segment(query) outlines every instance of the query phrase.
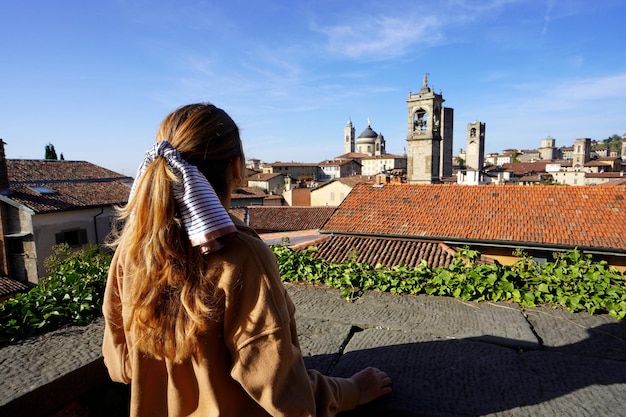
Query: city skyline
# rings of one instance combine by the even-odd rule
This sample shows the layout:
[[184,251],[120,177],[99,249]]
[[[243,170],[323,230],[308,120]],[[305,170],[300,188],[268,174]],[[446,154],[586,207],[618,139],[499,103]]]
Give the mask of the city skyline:
[[3,6],[4,23],[0,30],[0,44],[5,58],[0,86],[0,138],[5,139],[8,159],[43,159],[45,145],[50,143],[69,160],[85,160],[132,177],[164,116],[178,106],[194,101],[209,101],[226,110],[240,126],[246,157],[269,161],[319,162],[343,153],[343,128],[350,118],[359,136],[370,118],[372,128],[386,137],[388,153],[402,154],[406,146],[408,93],[420,90],[424,74],[429,73],[429,85],[445,99],[444,106],[454,108],[454,155],[465,146],[467,122],[486,122],[486,154],[509,148],[535,149],[547,135],[556,139],[556,147],[569,146],[579,136],[599,140],[626,133],[626,64],[621,53],[621,24],[626,14],[626,4],[616,0],[597,2],[576,1],[496,0],[479,2],[466,0],[411,2],[364,2],[357,6],[345,1],[304,2],[192,1],[182,4],[172,1],[117,1],[102,3],[66,1],[61,8],[42,0],[35,0],[26,7],[14,2]]

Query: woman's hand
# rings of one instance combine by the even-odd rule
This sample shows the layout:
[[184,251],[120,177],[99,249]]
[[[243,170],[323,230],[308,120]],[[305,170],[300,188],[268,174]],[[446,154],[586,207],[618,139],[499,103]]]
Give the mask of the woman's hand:
[[359,397],[358,404],[360,405],[368,403],[384,395],[391,393],[392,389],[391,386],[392,382],[390,377],[385,372],[373,367],[367,367],[353,375],[350,379],[356,382],[359,390]]

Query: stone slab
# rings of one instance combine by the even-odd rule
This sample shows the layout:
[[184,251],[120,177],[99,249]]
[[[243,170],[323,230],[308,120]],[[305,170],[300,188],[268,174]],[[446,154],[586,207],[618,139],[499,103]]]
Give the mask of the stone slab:
[[[389,396],[341,416],[415,416],[438,417],[476,416],[503,417],[542,416],[584,416],[603,417],[626,416],[626,385],[625,324],[606,315],[593,316],[546,308],[522,309],[515,304],[495,303],[465,303],[445,297],[411,296],[368,292],[352,303],[343,300],[339,291],[319,286],[287,284],[287,288],[296,305],[299,338],[305,362],[308,367],[336,376],[349,376],[366,366],[377,366],[387,371],[394,380],[394,392]],[[104,373],[101,358],[102,320],[88,326],[67,328],[0,349],[0,415],[43,415],[41,406],[53,407],[55,401],[66,402],[68,393],[78,397],[81,391],[89,390],[94,398],[104,395],[102,386],[95,385]],[[127,387],[115,386],[114,398],[122,405],[127,402]]]
[[328,374],[341,355],[344,345],[351,336],[352,325],[330,321],[325,321],[306,318],[301,318],[297,321],[298,335],[301,350],[305,364],[308,369],[314,369],[319,371],[324,374]]
[[546,349],[556,352],[626,361],[626,322],[618,320],[608,315],[591,315],[585,312],[573,314],[563,309],[553,309],[545,307],[539,307],[527,310],[528,319]]
[[464,302],[448,297],[437,297],[425,295],[397,295],[372,291],[366,292],[354,302],[349,302],[341,298],[341,291],[317,286],[287,284],[287,289],[297,307],[297,317],[319,318],[347,323],[364,329],[371,328],[381,328],[408,331],[437,337],[456,338],[479,337],[490,337],[502,343],[527,349],[541,348],[539,342],[521,310],[517,304],[484,302],[480,303]]
[[27,339],[15,344],[0,349],[0,374],[3,378],[0,405],[6,404],[15,398],[19,397],[30,391],[54,381],[78,369],[102,358],[101,349],[101,344],[104,325],[104,321],[100,319],[86,326],[71,326],[36,337]]
[[346,376],[368,365],[376,366],[387,371],[395,382],[391,395],[345,415],[363,416],[376,415],[413,415],[437,417],[460,416],[507,416],[511,417],[547,415],[574,416],[582,415],[603,417],[626,415],[626,362],[584,357],[551,352],[518,350],[472,338],[467,339],[429,340],[413,333],[380,329],[369,329],[355,334],[334,370],[333,375]]

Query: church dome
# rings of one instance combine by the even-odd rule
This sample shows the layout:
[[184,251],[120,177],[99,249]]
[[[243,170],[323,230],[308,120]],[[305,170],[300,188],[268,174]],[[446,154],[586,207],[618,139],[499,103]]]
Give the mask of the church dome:
[[375,139],[378,137],[378,133],[376,132],[368,125],[368,126],[358,137],[358,139]]

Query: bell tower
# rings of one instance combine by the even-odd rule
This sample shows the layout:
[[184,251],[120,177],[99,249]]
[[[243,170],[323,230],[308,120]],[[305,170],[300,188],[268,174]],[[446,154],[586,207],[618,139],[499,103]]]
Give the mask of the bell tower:
[[591,142],[591,138],[577,138],[574,143],[574,149],[572,155],[572,166],[575,171],[582,171],[584,168],[584,164],[590,160]]
[[350,118],[344,128],[344,154],[355,152],[355,129]]
[[407,168],[407,179],[409,183],[416,183],[427,184],[440,182],[441,171],[442,128],[441,123],[443,98],[441,94],[437,94],[428,85],[428,74],[424,74],[423,85],[417,94],[410,93],[406,101],[408,105]]
[[483,169],[484,163],[485,128],[486,126],[484,122],[476,121],[472,123],[468,123],[467,128],[467,142],[466,159],[465,164],[468,169],[479,171]]

